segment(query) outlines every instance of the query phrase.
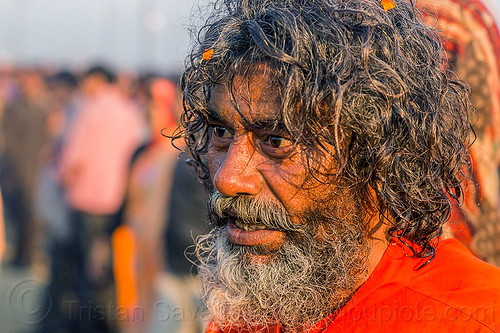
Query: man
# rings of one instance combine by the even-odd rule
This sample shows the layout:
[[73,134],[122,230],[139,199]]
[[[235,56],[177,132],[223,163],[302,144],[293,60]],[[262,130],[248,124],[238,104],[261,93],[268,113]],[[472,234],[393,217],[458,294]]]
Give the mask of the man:
[[410,1],[340,0],[226,0],[215,6],[215,14],[206,22],[183,78],[184,103],[183,134],[200,176],[212,192],[209,207],[214,230],[197,244],[204,298],[211,315],[208,332],[368,332],[476,331],[493,332],[500,329],[500,270],[473,257],[457,240],[439,238],[452,206],[460,203],[470,135],[470,107],[465,83],[448,79],[442,68],[440,42],[432,30],[421,24],[420,15]]

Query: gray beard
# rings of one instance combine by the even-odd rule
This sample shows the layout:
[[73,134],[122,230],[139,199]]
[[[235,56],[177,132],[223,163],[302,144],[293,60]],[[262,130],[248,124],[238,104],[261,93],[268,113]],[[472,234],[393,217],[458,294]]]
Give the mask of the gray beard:
[[[339,215],[324,209],[316,209],[305,214],[306,228],[296,231],[286,230],[286,242],[279,250],[271,254],[270,258],[262,262],[248,260],[247,254],[258,253],[257,248],[233,244],[227,238],[223,214],[215,208],[211,200],[211,217],[216,227],[207,235],[200,237],[197,241],[197,255],[200,261],[199,274],[201,280],[203,296],[212,321],[222,328],[229,326],[234,329],[249,330],[254,331],[279,324],[291,332],[299,332],[309,328],[344,305],[365,279],[366,259],[369,252],[369,244],[366,229],[366,223],[358,209],[352,209]],[[323,236],[320,240],[317,236],[320,228]],[[273,221],[274,228],[282,222]],[[283,221],[284,225],[289,225],[289,221]],[[269,205],[259,205],[268,209]],[[279,206],[270,208],[281,210]],[[337,216],[346,217],[342,221]]]

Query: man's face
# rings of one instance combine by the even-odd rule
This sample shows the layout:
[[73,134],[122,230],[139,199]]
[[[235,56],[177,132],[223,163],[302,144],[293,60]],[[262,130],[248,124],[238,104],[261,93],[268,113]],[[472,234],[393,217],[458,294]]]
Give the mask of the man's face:
[[[207,156],[212,180],[216,190],[225,196],[234,198],[244,196],[275,204],[283,208],[291,223],[298,228],[305,227],[304,214],[319,203],[331,200],[331,195],[336,189],[327,177],[322,177],[320,173],[331,173],[334,168],[333,158],[329,156],[315,161],[311,160],[309,166],[319,172],[312,176],[308,168],[305,149],[294,144],[294,136],[286,131],[280,115],[280,100],[267,75],[260,72],[248,80],[237,77],[234,81],[233,91],[234,101],[226,86],[218,85],[213,89],[209,103],[209,109],[213,116],[210,122],[211,139]],[[280,248],[285,241],[285,231],[263,225],[257,221],[244,224],[232,210],[222,212],[229,216],[224,222],[227,226],[227,236],[232,243],[243,246],[256,247],[265,252],[272,252]],[[352,208],[343,203],[346,198],[336,198],[348,214]]]
[[[235,77],[231,93],[223,84],[213,88],[208,107],[212,115],[209,121],[211,135],[207,155],[211,178],[215,189],[210,202],[211,218],[215,225],[215,230],[197,245],[201,261],[200,274],[205,292],[207,305],[215,321],[220,325],[243,326],[268,325],[278,322],[292,329],[313,324],[342,305],[359,285],[359,277],[365,268],[366,254],[369,250],[363,213],[349,190],[323,175],[334,171],[333,158],[325,154],[308,162],[306,149],[294,144],[294,138],[281,122],[279,95],[266,74],[262,71],[249,78]],[[316,172],[312,177],[309,167]]]

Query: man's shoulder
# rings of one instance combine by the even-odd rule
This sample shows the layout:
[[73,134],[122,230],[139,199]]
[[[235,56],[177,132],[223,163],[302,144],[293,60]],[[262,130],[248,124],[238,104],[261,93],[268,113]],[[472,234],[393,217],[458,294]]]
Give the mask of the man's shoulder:
[[442,242],[437,246],[435,258],[427,265],[419,269],[414,269],[414,273],[410,272],[409,276],[413,275],[411,279],[405,282],[407,287],[423,293],[427,292],[433,295],[444,295],[460,293],[465,294],[479,294],[483,292],[488,292],[490,296],[497,295],[500,300],[500,268],[487,263],[471,254],[468,249],[455,239],[449,239]]
[[465,246],[455,239],[447,239],[439,243],[436,247],[435,256],[427,258],[415,258],[402,243],[392,242],[372,275],[367,282],[380,288],[387,285],[404,287],[423,292],[429,292],[433,294],[441,292],[448,293],[469,290],[489,290],[500,293],[500,268],[487,263],[473,255]]
[[426,265],[421,267],[426,260],[416,259],[404,254],[404,250],[396,244],[389,245],[394,247],[387,250],[380,265],[335,319],[333,323],[343,328],[350,327],[348,323],[356,322],[356,329],[363,325],[367,328],[380,327],[386,329],[402,329],[408,332],[435,329],[439,330],[462,329],[466,328],[475,331],[495,332],[500,330],[500,269],[488,264],[473,256],[465,247],[455,240],[445,240],[438,245],[435,258]]

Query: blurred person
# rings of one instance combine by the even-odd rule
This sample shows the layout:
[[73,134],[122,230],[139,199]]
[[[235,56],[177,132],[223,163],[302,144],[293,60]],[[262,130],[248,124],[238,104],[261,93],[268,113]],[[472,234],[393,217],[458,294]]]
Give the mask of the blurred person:
[[206,211],[208,196],[207,192],[197,177],[194,167],[187,163],[182,157],[177,160],[174,171],[168,206],[167,226],[164,231],[165,274],[161,274],[160,297],[156,305],[157,318],[150,332],[194,333],[201,332],[207,323],[203,322],[203,315],[206,310],[201,299],[199,282],[197,278],[197,271],[195,266],[196,260],[192,255],[195,241],[198,237],[209,232],[208,217]]
[[[39,183],[37,192],[36,209],[37,213],[47,226],[46,232],[49,238],[54,236],[54,240],[65,240],[69,239],[69,230],[70,226],[69,217],[69,210],[64,199],[63,190],[57,178],[57,173],[60,167],[62,147],[66,139],[80,99],[77,93],[78,84],[77,77],[69,71],[63,70],[47,78],[47,86],[50,93],[50,100],[48,104],[47,129],[48,141],[44,151],[42,165],[39,177]],[[47,242],[51,243],[50,238]]]
[[148,113],[148,109],[152,104],[151,84],[154,80],[160,78],[157,74],[149,72],[141,73],[137,78],[130,86],[130,94],[132,99],[137,106],[146,113]]
[[36,213],[44,225],[44,245],[49,258],[49,279],[46,289],[46,296],[41,298],[47,302],[42,305],[46,314],[42,319],[38,328],[39,332],[67,332],[71,331],[70,313],[66,303],[77,299],[76,291],[77,271],[74,261],[76,256],[71,235],[72,227],[69,208],[64,197],[64,191],[58,179],[57,175],[60,165],[62,149],[78,104],[79,97],[77,93],[78,83],[77,77],[69,71],[63,70],[50,76],[46,79],[50,100],[48,111],[47,131],[49,139],[44,151],[42,164],[39,176],[36,200]]
[[12,97],[11,101],[5,105],[2,120],[3,151],[0,183],[4,192],[4,200],[8,223],[12,223],[15,234],[15,251],[12,263],[18,265],[28,265],[32,263],[40,227],[34,216],[34,206],[38,175],[42,157],[42,152],[47,140],[46,128],[47,124],[47,97],[43,74],[40,70],[32,69],[23,69],[18,72],[19,95]]
[[[165,197],[166,201],[160,244],[163,251],[161,267],[162,271],[157,277],[154,308],[152,309],[153,319],[148,328],[148,332],[199,333],[204,325],[201,321],[200,312],[204,311],[199,292],[199,286],[192,258],[188,258],[187,254],[194,244],[195,239],[209,231],[207,223],[206,204],[208,195],[202,184],[198,179],[194,168],[186,163],[182,158],[177,157],[179,147],[175,147],[174,164],[169,165],[170,177],[168,191]],[[170,110],[157,110],[153,113],[152,124],[153,133],[162,134],[158,139],[164,141],[164,145],[170,144],[169,150],[174,148],[166,138],[173,136],[173,128],[178,127],[178,120],[183,107],[177,97],[173,103],[161,103],[162,99],[166,102],[167,90],[162,88],[158,81],[154,81],[151,87],[155,104],[172,105]],[[159,111],[168,119],[157,118],[153,115]],[[162,124],[170,124],[162,129]],[[169,90],[175,87],[171,85]],[[162,90],[164,94],[159,95]]]
[[[0,123],[3,116],[5,106],[11,103],[18,96],[15,96],[17,92],[17,82],[14,78],[14,70],[11,66],[7,65],[0,66]],[[3,135],[0,135],[1,140],[0,143],[0,147],[3,147]]]
[[163,231],[166,227],[167,213],[167,203],[169,198],[174,167],[177,159],[178,152],[164,136],[172,132],[178,126],[176,113],[177,97],[177,89],[174,83],[166,79],[150,77],[146,79],[150,98],[147,106],[150,132],[150,139],[148,143],[137,155],[132,163],[129,184],[124,213],[124,225],[130,228],[135,242],[134,261],[137,296],[137,302],[136,306],[144,316],[140,318],[131,318],[128,329],[139,332],[146,332],[154,315],[154,306],[157,296],[157,280],[164,268],[163,239]]
[[182,130],[176,137],[184,139],[191,158],[210,192],[209,212],[213,230],[197,241],[198,267],[204,298],[212,319],[207,332],[388,332],[457,331],[494,332],[500,330],[500,269],[475,258],[457,239],[439,239],[453,206],[461,203],[470,142],[472,110],[466,83],[448,75],[442,68],[443,49],[436,32],[424,24],[420,13],[410,0],[379,1],[375,0],[218,0],[201,30],[183,76],[184,112],[181,118]]
[[[2,66],[0,69],[0,124],[2,124],[3,118],[4,106],[9,103],[11,90],[13,82],[11,76],[10,72],[10,68]],[[0,265],[1,267],[6,249],[5,222],[3,204],[3,196],[0,188]],[[1,155],[4,149],[4,140],[3,135],[4,134],[0,133],[0,161],[1,159]],[[0,168],[2,167],[0,164]]]
[[71,304],[73,317],[74,329],[83,332],[108,332],[116,330],[116,315],[114,305],[115,294],[112,269],[111,233],[118,224],[118,215],[123,204],[127,183],[129,163],[134,152],[144,140],[145,122],[143,115],[132,103],[114,84],[114,74],[109,70],[99,65],[88,70],[81,80],[81,88],[84,99],[76,113],[62,150],[59,176],[65,191],[65,195],[71,209],[72,235],[78,279],[77,292],[78,301]]
[[6,247],[5,230],[5,224],[3,208],[3,197],[0,188],[0,272],[1,270],[1,266],[3,261],[3,257],[5,252]]
[[455,207],[447,231],[449,235],[457,238],[478,256],[492,264],[500,267],[500,133],[500,34],[494,19],[482,2],[478,0],[444,0],[440,1],[422,0],[417,4],[427,13],[426,18],[428,23],[440,30],[446,52],[446,62],[447,68],[469,84],[471,89],[471,100],[478,113],[478,121],[473,125],[477,138],[470,152],[474,172],[468,176],[473,180],[466,188],[464,207]]

